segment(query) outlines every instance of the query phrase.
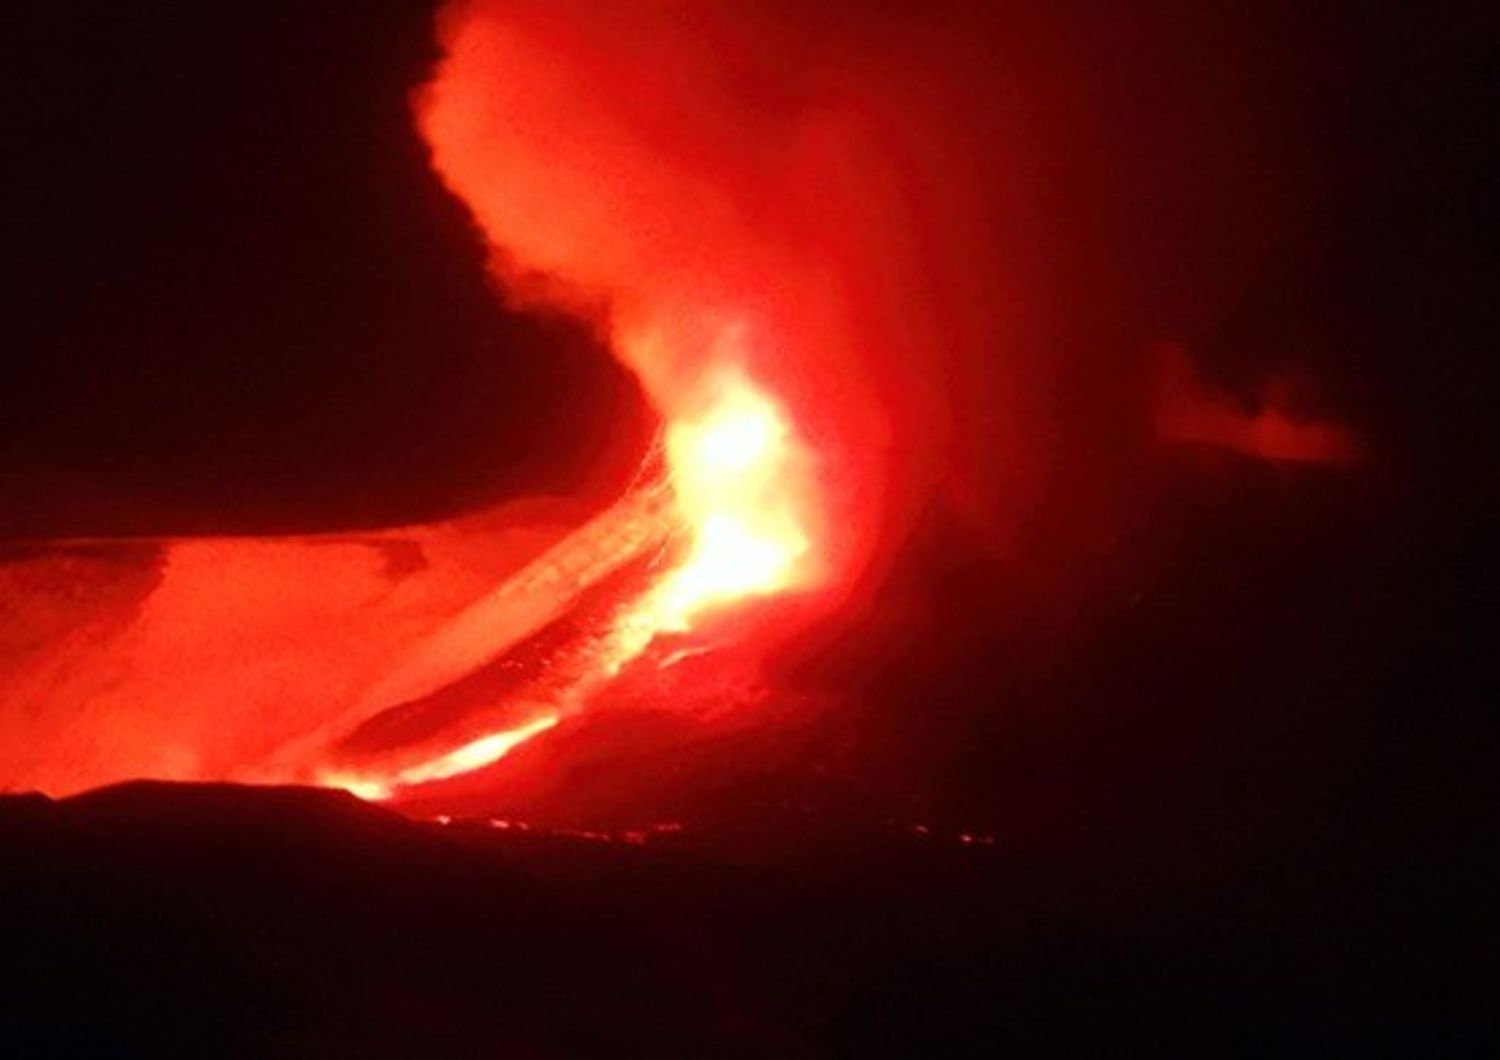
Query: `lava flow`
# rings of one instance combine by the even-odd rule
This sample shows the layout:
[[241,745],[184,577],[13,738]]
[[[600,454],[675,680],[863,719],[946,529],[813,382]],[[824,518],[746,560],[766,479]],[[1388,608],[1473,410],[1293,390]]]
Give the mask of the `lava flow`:
[[[807,515],[814,501],[808,457],[780,406],[737,367],[716,367],[705,390],[711,395],[702,415],[668,423],[664,441],[665,483],[646,482],[603,516],[566,539],[493,595],[506,602],[542,584],[542,595],[557,602],[539,615],[552,616],[559,607],[577,610],[576,597],[636,556],[651,552],[647,578],[632,580],[606,620],[589,629],[569,651],[559,652],[510,702],[486,705],[425,740],[362,756],[362,765],[320,769],[315,781],[375,799],[387,798],[398,789],[448,779],[493,764],[515,748],[589,706],[595,696],[663,634],[687,635],[699,617],[749,599],[807,587],[814,567]],[[502,654],[516,639],[494,638],[492,628],[487,654]],[[439,647],[423,665],[441,657],[453,625],[429,642]],[[317,734],[314,745],[337,740],[337,728]],[[354,713],[356,723],[369,720],[369,706]],[[440,680],[449,679],[453,668],[443,665]]]
[[805,456],[783,412],[769,396],[732,368],[719,373],[712,405],[701,418],[680,420],[669,425],[666,436],[667,463],[678,516],[689,538],[685,559],[658,581],[621,619],[608,669],[615,672],[662,632],[684,632],[700,612],[741,599],[786,591],[806,582],[811,544],[804,512],[809,503]]
[[[511,298],[572,312],[593,322],[662,418],[660,440],[633,487],[608,508],[435,632],[351,708],[282,750],[262,776],[309,779],[378,796],[479,769],[596,705],[657,643],[673,641],[654,663],[658,669],[706,650],[692,635],[755,600],[796,593],[807,599],[848,584],[868,553],[881,506],[882,415],[861,372],[849,297],[828,279],[824,240],[805,231],[818,189],[803,184],[808,159],[785,155],[785,172],[762,172],[758,192],[809,196],[778,218],[747,216],[743,160],[725,156],[724,125],[695,102],[705,82],[732,75],[731,63],[695,64],[705,42],[681,12],[642,7],[607,14],[604,33],[592,6],[492,2],[451,4],[439,25],[445,57],[415,105],[436,173],[466,205],[490,246],[496,278]],[[625,32],[662,50],[663,62],[648,76],[639,62],[622,65],[617,42]],[[756,627],[750,652],[789,635],[796,623],[784,618]],[[792,115],[786,130],[801,136],[802,117]]]

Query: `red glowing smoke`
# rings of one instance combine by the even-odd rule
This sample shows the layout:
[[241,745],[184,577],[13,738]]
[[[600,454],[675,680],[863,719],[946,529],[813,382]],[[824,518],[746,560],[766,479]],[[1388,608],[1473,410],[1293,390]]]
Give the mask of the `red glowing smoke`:
[[804,504],[823,583],[855,578],[873,546],[892,458],[885,409],[859,332],[859,278],[846,267],[873,229],[860,128],[847,114],[756,97],[753,78],[765,75],[778,43],[754,19],[731,19],[723,6],[494,3],[452,4],[441,22],[446,57],[417,107],[439,174],[472,211],[492,245],[499,282],[512,296],[550,301],[594,317],[613,349],[640,378],[650,400],[669,423],[698,417],[715,402],[726,371],[750,379],[783,405],[815,463],[798,489],[817,498]]
[[1353,433],[1344,426],[1305,416],[1295,416],[1289,408],[1289,385],[1278,377],[1267,383],[1256,408],[1246,408],[1229,394],[1214,391],[1202,381],[1182,347],[1167,343],[1157,346],[1155,424],[1158,435],[1166,442],[1196,442],[1220,447],[1265,460],[1294,463],[1353,464],[1359,457],[1359,445]]

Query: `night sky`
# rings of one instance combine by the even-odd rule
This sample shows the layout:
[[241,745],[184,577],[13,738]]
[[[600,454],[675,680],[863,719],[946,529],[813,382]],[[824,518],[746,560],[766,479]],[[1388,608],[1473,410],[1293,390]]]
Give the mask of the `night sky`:
[[612,441],[633,452],[634,386],[578,325],[506,312],[486,278],[479,235],[431,174],[407,102],[435,59],[428,3],[362,4],[35,4],[7,20],[5,185],[7,368],[0,470],[6,496],[0,533],[12,537],[345,529],[432,518],[523,493],[571,493],[599,474]]

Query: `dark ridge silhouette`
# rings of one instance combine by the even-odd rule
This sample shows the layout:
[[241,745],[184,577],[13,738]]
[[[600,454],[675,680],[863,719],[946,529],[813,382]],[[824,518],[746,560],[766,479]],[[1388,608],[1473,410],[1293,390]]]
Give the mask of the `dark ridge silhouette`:
[[763,808],[758,832],[649,831],[627,843],[489,827],[485,822],[419,823],[325,791],[132,783],[57,802],[26,795],[0,798],[2,1036],[26,1055],[413,1056],[503,1055],[956,1056],[1013,1048],[1136,1049],[1242,1054],[1337,1049],[1476,1055],[1490,1019],[1479,984],[1455,962],[1467,954],[1418,945],[1409,906],[1316,877],[1161,880],[1099,861],[968,843],[825,809],[815,818]]

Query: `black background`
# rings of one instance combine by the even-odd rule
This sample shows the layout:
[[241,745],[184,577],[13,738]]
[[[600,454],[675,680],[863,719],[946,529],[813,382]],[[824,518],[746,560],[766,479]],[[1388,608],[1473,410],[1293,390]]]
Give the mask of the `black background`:
[[592,474],[611,440],[629,446],[634,387],[580,327],[507,313],[483,273],[483,248],[462,207],[439,187],[413,126],[408,98],[435,61],[430,4],[31,4],[8,20],[5,101],[6,387],[0,468],[7,498],[0,532],[13,536],[292,531],[383,525],[441,515],[524,492],[572,492]]

